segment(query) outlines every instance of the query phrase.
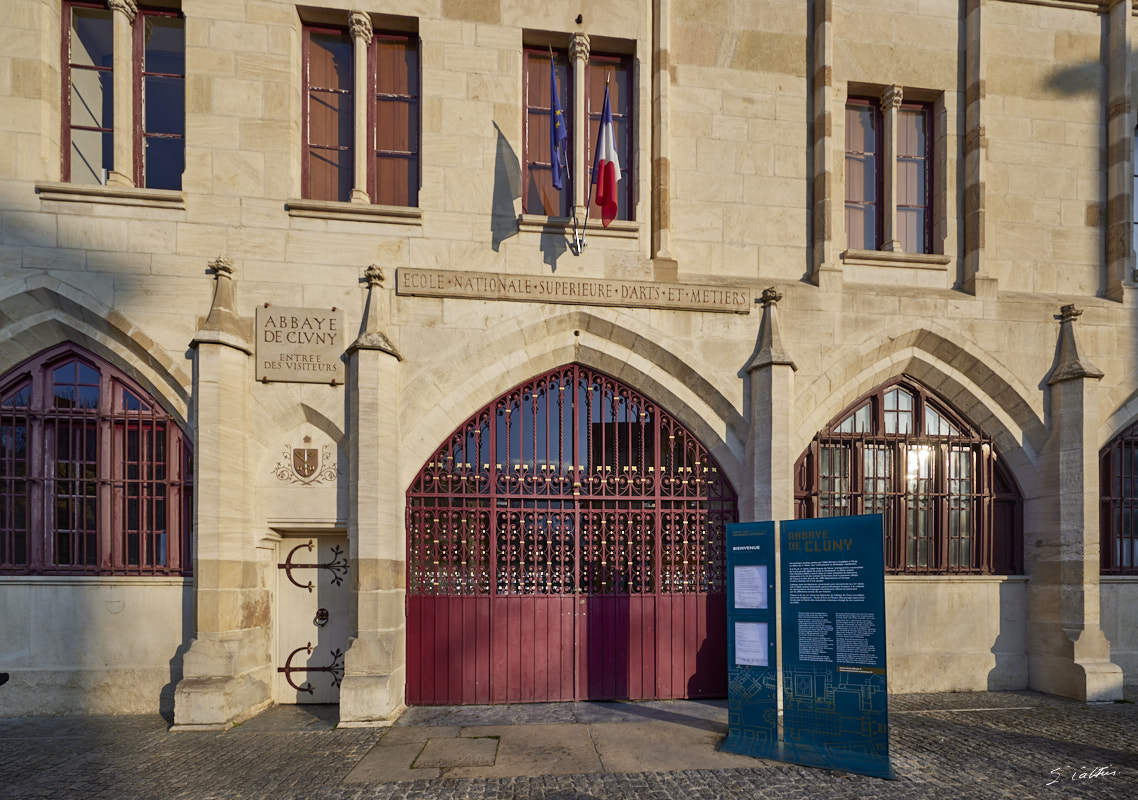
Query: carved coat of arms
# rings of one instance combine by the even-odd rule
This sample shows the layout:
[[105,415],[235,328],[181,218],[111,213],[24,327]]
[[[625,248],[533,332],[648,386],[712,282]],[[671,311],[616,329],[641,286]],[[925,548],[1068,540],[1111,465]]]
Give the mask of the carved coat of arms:
[[290,443],[284,446],[281,459],[272,470],[278,480],[304,485],[313,485],[335,480],[339,472],[335,459],[333,449],[330,445],[324,445],[320,448],[311,447],[311,437],[305,436],[304,447],[293,448]]

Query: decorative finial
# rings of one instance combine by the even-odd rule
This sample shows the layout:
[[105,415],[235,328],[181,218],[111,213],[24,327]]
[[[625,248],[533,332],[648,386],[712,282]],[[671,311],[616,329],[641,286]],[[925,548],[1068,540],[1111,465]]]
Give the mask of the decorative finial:
[[1080,355],[1076,338],[1074,322],[1083,312],[1073,304],[1061,306],[1060,313],[1060,327],[1055,366],[1047,383],[1051,385],[1075,379],[1102,379],[1104,373]]
[[761,295],[763,310],[755,355],[747,366],[748,372],[773,365],[786,365],[797,371],[795,363],[782,344],[777,312],[779,302],[784,295],[772,286],[764,290]]
[[1077,308],[1074,304],[1069,304],[1061,307],[1060,314],[1061,322],[1073,321],[1083,314],[1082,310]]
[[364,274],[369,287],[381,287],[385,278],[382,268],[377,264],[373,263],[366,268]]
[[232,260],[224,256],[219,256],[208,262],[208,266],[215,274],[228,276],[232,276],[235,270]]

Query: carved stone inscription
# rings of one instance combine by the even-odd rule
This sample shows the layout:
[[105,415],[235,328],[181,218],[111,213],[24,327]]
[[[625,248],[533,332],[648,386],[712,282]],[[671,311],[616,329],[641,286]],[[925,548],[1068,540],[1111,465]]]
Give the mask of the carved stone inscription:
[[396,290],[398,294],[454,298],[649,308],[748,314],[754,301],[751,288],[571,277],[525,276],[455,271],[401,268],[397,271]]
[[256,318],[256,379],[262,381],[321,383],[344,383],[345,369],[341,356],[345,348],[343,337],[343,311],[333,310],[277,307],[258,307]]

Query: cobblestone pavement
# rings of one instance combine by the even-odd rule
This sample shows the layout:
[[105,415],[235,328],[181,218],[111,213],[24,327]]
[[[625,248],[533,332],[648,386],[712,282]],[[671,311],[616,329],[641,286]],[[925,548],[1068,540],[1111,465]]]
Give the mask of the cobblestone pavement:
[[[226,732],[171,732],[159,716],[0,719],[0,798],[83,798],[90,800],[133,798],[208,800],[227,798],[339,800],[405,798],[544,800],[771,798],[777,800],[836,798],[1109,798],[1128,800],[1138,797],[1138,706],[1131,704],[1086,705],[1025,692],[893,696],[891,700],[891,752],[898,780],[888,781],[768,762],[754,769],[698,770],[643,774],[603,774],[487,779],[445,779],[396,783],[343,783],[343,779],[388,731],[384,729],[333,729],[334,721],[318,711],[282,707]],[[400,725],[512,724],[641,719],[638,704],[564,704],[469,709],[410,709]],[[1071,778],[1104,767],[1097,777]]]

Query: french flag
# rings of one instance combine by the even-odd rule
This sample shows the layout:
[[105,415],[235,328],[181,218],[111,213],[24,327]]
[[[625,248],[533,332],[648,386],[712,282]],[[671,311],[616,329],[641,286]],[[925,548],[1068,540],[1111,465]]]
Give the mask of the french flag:
[[612,220],[616,218],[618,206],[617,186],[621,178],[621,170],[615,142],[614,128],[610,104],[609,88],[606,83],[605,96],[595,152],[591,181],[595,186],[595,202],[600,207],[603,225],[607,227]]

